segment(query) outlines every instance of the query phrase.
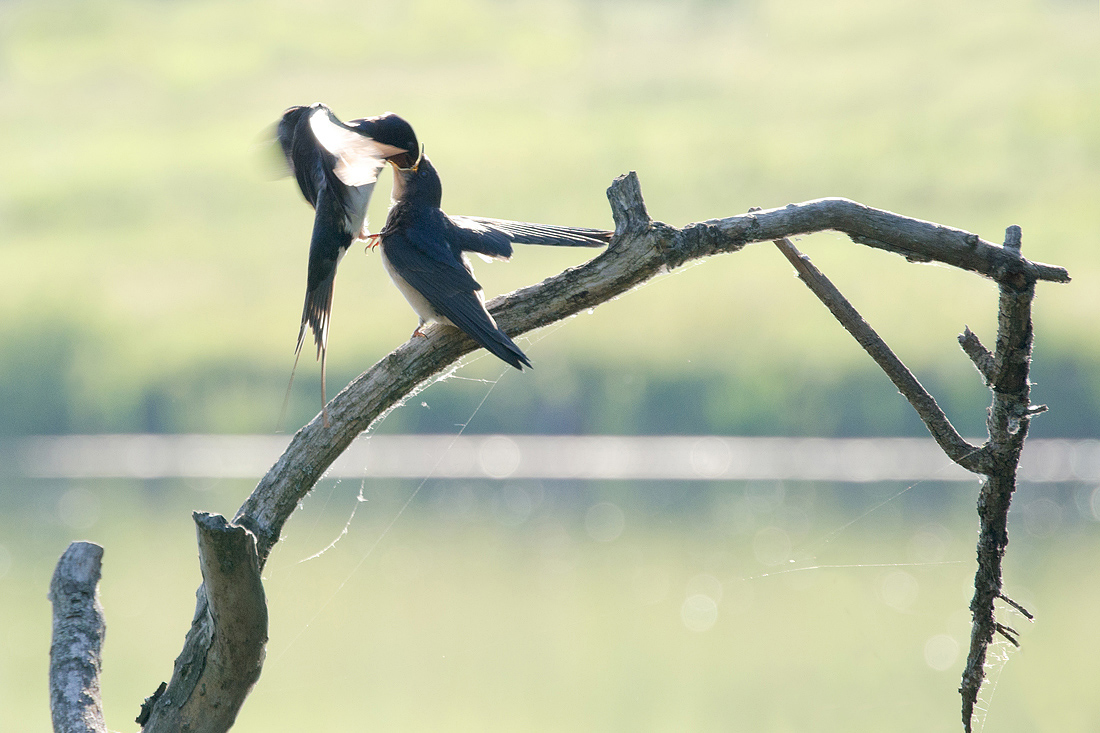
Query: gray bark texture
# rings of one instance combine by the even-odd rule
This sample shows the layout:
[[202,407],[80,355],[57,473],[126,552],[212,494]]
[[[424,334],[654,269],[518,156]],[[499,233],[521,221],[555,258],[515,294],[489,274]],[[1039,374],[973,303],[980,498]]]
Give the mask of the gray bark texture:
[[[970,606],[973,621],[970,647],[960,689],[963,700],[962,715],[965,731],[970,733],[977,699],[984,676],[984,666],[988,648],[997,632],[1018,647],[1017,631],[997,621],[994,602],[1002,598],[1030,620],[1032,615],[1002,593],[1002,562],[1008,543],[1007,516],[1016,484],[1017,467],[1031,417],[1046,408],[1031,405],[1029,375],[1033,338],[1031,308],[1035,290],[1035,280],[1026,278],[1007,278],[999,281],[998,331],[995,350],[990,361],[988,350],[979,343],[968,350],[965,343],[978,341],[968,329],[959,339],[992,389],[993,398],[987,421],[989,440],[984,448],[989,454],[990,462],[977,502],[980,525],[977,549],[978,563],[974,584],[975,591]],[[1005,250],[1019,252],[1021,247],[1021,230],[1014,225],[1006,231]]]
[[101,652],[105,631],[103,610],[98,597],[98,583],[101,576],[102,546],[87,542],[74,542],[64,552],[57,565],[51,581],[48,595],[53,611],[49,675],[51,714],[55,733],[106,733],[100,690]]
[[[975,643],[963,684],[965,701],[980,688],[985,645],[995,632],[1012,631],[993,621],[992,600],[1000,596],[1000,561],[1007,539],[1004,523],[1028,417],[1036,411],[1028,406],[1027,366],[1030,356],[1030,301],[1035,281],[1069,282],[1067,270],[1023,259],[1017,246],[988,243],[974,234],[878,210],[844,199],[823,199],[675,228],[650,220],[634,173],[617,178],[607,192],[617,230],[606,251],[592,260],[533,285],[493,299],[487,305],[502,329],[513,336],[556,322],[621,295],[658,274],[698,258],[738,251],[750,243],[776,241],[805,281],[875,359],[913,405],[945,452],[962,466],[988,476],[979,504],[982,523],[975,601]],[[295,434],[288,447],[237,512],[232,522],[197,514],[204,582],[198,592],[196,613],[170,683],[148,698],[138,719],[145,731],[227,731],[242,703],[260,673],[266,636],[266,611],[259,574],[284,525],[304,497],[351,442],[391,410],[435,380],[478,346],[455,328],[436,324],[387,355],[348,385],[328,404],[329,425],[319,415]],[[902,255],[913,262],[941,262],[991,278],[1001,285],[1001,325],[995,354],[990,354],[968,330],[961,340],[994,393],[989,442],[979,448],[965,443],[927,392],[842,296],[785,238],[829,229],[843,232],[856,242]]]
[[211,733],[228,730],[232,726],[243,703],[261,673],[267,639],[267,607],[260,576],[260,565],[254,536],[244,528],[229,523],[220,515],[197,512],[193,515],[196,525],[203,584],[197,592],[197,609],[183,651],[176,661],[172,680],[147,700],[137,720],[143,731],[186,731],[190,733]]
[[[802,279],[885,372],[911,404],[946,454],[959,465],[984,476],[978,500],[980,527],[975,592],[970,606],[973,618],[971,644],[960,688],[963,701],[962,716],[965,732],[971,732],[977,697],[984,679],[984,665],[988,648],[997,632],[1018,647],[1017,631],[996,621],[994,601],[1001,598],[1031,620],[1032,614],[1002,593],[1002,560],[1008,543],[1007,516],[1015,486],[1017,469],[1030,417],[1046,408],[1030,405],[1028,372],[1031,359],[1032,339],[1031,307],[1037,270],[1001,270],[997,344],[995,353],[990,353],[968,327],[958,339],[962,349],[969,356],[994,395],[989,413],[987,442],[979,448],[964,442],[931,396],[841,294],[786,238],[775,242]],[[1013,226],[1006,231],[1005,250],[1020,252],[1021,229]]]

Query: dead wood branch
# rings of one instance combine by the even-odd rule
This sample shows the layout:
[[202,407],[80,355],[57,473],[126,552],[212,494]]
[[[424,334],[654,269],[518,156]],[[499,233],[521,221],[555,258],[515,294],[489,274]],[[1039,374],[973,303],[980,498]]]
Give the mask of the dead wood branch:
[[199,590],[196,614],[183,651],[176,661],[172,681],[144,705],[137,721],[144,731],[187,731],[191,733],[217,733],[231,728],[241,706],[260,675],[267,638],[267,608],[261,581],[255,538],[244,528],[230,524],[220,515],[197,512],[193,515],[196,524],[203,583]]
[[[995,619],[994,599],[1003,597],[1001,564],[1008,540],[1007,515],[1015,487],[1018,464],[1030,417],[1044,408],[1029,405],[1029,371],[1032,343],[1031,305],[1038,271],[1022,268],[999,280],[1000,293],[996,352],[991,354],[968,327],[958,342],[977,367],[994,394],[988,422],[989,440],[980,449],[969,445],[959,435],[934,400],[830,281],[785,238],[775,242],[805,283],[880,366],[909,401],[946,454],[962,466],[984,476],[977,506],[981,522],[974,596],[971,605],[973,621],[970,649],[960,688],[963,699],[962,716],[965,730],[970,733],[977,697],[984,678],[984,665],[989,645],[998,633],[1018,648],[1018,632]],[[1020,227],[1008,227],[1004,249],[1019,253],[1021,240]],[[1030,619],[1031,615],[1016,603],[1011,603]]]
[[[989,435],[988,449],[992,464],[980,491],[978,502],[980,529],[977,548],[978,564],[974,583],[975,591],[970,607],[973,619],[971,643],[960,689],[963,700],[962,716],[965,730],[970,732],[978,694],[984,678],[984,666],[988,648],[998,631],[1018,647],[1014,635],[1004,634],[1005,627],[996,621],[994,601],[1002,597],[1002,560],[1008,544],[1007,515],[1015,488],[1018,464],[1031,417],[1042,409],[1030,405],[1029,372],[1033,340],[1031,308],[1035,290],[1035,280],[1006,279],[999,282],[998,334],[991,365],[983,359],[989,372],[987,377],[993,396],[987,424]],[[1020,227],[1012,226],[1006,231],[1005,250],[1019,252],[1021,244]]]
[[51,713],[54,731],[58,733],[106,733],[100,690],[101,651],[105,633],[103,610],[98,597],[98,583],[101,576],[102,546],[87,542],[74,542],[64,552],[55,569],[48,595],[53,607],[53,625],[49,672]]
[[[913,261],[937,261],[972,271],[1018,289],[1038,280],[1066,282],[1070,279],[1065,269],[1024,260],[1018,250],[982,241],[977,235],[867,207],[845,199],[824,199],[676,228],[649,219],[634,173],[616,179],[608,192],[617,232],[608,249],[594,260],[528,287],[494,299],[487,304],[500,326],[513,336],[553,323],[617,297],[664,271],[694,259],[739,250],[749,244],[830,229],[845,232],[853,241],[903,255]],[[287,449],[239,509],[233,521],[255,534],[258,566],[262,567],[292,512],[346,447],[380,418],[476,348],[476,344],[454,328],[436,325],[426,328],[426,338],[414,338],[380,360],[337,395],[328,406],[331,425],[325,428],[319,415],[296,433]],[[205,595],[200,592],[195,620],[186,640],[187,649],[210,637],[213,615],[207,612]],[[948,433],[956,455],[966,450]],[[206,663],[197,657],[187,663],[201,666]],[[189,704],[181,698],[174,705]]]
[[989,467],[989,460],[982,450],[966,442],[956,430],[934,399],[912,373],[832,283],[787,239],[776,240],[776,245],[796,269],[800,278],[883,370],[916,411],[934,438],[946,454],[959,465],[975,473],[985,473]]

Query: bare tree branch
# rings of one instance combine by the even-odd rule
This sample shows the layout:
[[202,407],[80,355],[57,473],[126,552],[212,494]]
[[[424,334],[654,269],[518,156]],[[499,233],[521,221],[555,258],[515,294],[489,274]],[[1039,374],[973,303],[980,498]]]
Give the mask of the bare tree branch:
[[776,240],[776,245],[796,269],[800,278],[883,370],[917,412],[929,431],[946,454],[959,465],[976,473],[985,473],[989,467],[989,459],[981,449],[966,442],[956,430],[935,400],[874,330],[831,282],[787,239]]
[[[1002,561],[1008,543],[1007,516],[1016,484],[1016,473],[1031,415],[1038,411],[1030,405],[1029,371],[1033,338],[1030,306],[1034,297],[1034,280],[1007,279],[1000,282],[997,343],[990,378],[993,399],[988,421],[989,447],[992,465],[982,486],[978,501],[980,530],[977,548],[978,566],[974,582],[975,592],[970,606],[973,622],[970,648],[960,688],[963,701],[962,714],[965,730],[970,731],[978,694],[984,678],[984,666],[988,647],[998,631],[1015,644],[1015,637],[1004,633],[1005,628],[996,621],[994,601],[1002,595]],[[1013,226],[1006,231],[1005,249],[1019,252],[1021,239],[1019,227]]]
[[[662,271],[693,259],[742,249],[746,244],[828,229],[844,231],[857,241],[924,261],[933,260],[957,266],[997,279],[1042,278],[1064,283],[1070,278],[1063,268],[1029,262],[1015,251],[982,241],[977,235],[871,208],[843,199],[825,199],[691,225],[679,230],[649,219],[634,173],[616,179],[608,194],[616,224],[616,236],[606,252],[589,262],[540,283],[494,299],[488,305],[501,327],[513,336],[553,323],[623,294]],[[256,534],[262,561],[278,538],[282,526],[304,496],[351,441],[401,401],[477,346],[462,334],[449,327],[436,325],[427,329],[427,338],[409,340],[354,381],[329,403],[333,426],[327,430],[316,419],[298,431],[288,448],[237,513],[235,520]],[[954,456],[974,450],[956,445]]]
[[[659,273],[694,259],[742,249],[747,244],[829,229],[845,232],[856,242],[897,253],[916,261],[938,261],[982,274],[999,282],[1022,283],[1040,279],[1066,283],[1070,278],[1063,268],[1026,261],[1017,251],[989,243],[973,234],[871,208],[843,199],[824,199],[676,228],[649,219],[635,173],[618,178],[607,192],[616,224],[616,235],[607,250],[593,260],[537,284],[494,299],[487,304],[501,328],[514,337],[594,307],[625,293]],[[436,325],[425,330],[426,338],[413,339],[392,351],[341,391],[329,404],[330,426],[325,428],[319,415],[296,433],[287,449],[239,509],[233,521],[256,536],[258,564],[262,567],[289,517],[327,469],[359,434],[477,347],[475,343],[453,327]],[[197,613],[184,649],[199,644],[212,633],[204,594],[199,594]],[[953,451],[957,455],[966,450],[956,445]],[[188,664],[202,665],[198,657]]]
[[188,635],[188,642],[176,663],[172,681],[146,704],[137,721],[147,733],[158,731],[187,731],[191,733],[221,733],[231,727],[245,699],[260,676],[267,637],[267,612],[254,536],[244,528],[230,524],[220,515],[195,512],[203,584],[198,591],[198,606],[192,628],[197,633]]
[[57,565],[51,581],[48,595],[53,607],[53,626],[49,674],[51,713],[54,731],[58,733],[106,733],[100,690],[101,652],[105,631],[105,622],[98,594],[103,548],[90,542],[74,542],[64,552]]
[[[994,600],[1002,597],[1002,560],[1007,544],[1007,514],[1015,487],[1017,468],[1030,417],[1045,408],[1030,406],[1028,375],[1032,344],[1031,306],[1036,278],[1041,277],[1039,268],[1020,267],[1009,273],[1001,270],[997,345],[995,354],[990,354],[968,327],[958,340],[994,393],[988,421],[989,441],[980,450],[963,441],[930,395],[840,293],[787,239],[774,242],[795,267],[800,277],[885,372],[905,395],[947,455],[967,469],[985,475],[977,506],[981,520],[974,596],[970,607],[973,617],[971,644],[960,690],[963,698],[963,721],[965,730],[969,733],[979,690],[984,679],[984,665],[989,644],[998,633],[1018,648],[1018,632],[995,620]],[[1004,251],[1020,253],[1021,229],[1013,226],[1007,230]],[[1008,601],[1030,619],[1030,613],[1014,602]]]
[[980,274],[999,282],[1009,280],[1021,287],[1026,280],[1069,282],[1069,275],[1064,268],[1027,261],[1020,256],[1019,250],[984,241],[976,234],[871,208],[844,198],[825,198],[781,208],[752,212],[746,216],[703,222],[701,226],[715,226],[724,236],[734,236],[747,242],[768,241],[830,229],[845,233],[855,242],[899,254],[914,262],[935,261]]
[[1034,620],[1034,615],[1023,606],[1002,593],[998,596],[1029,620]]
[[970,329],[966,327],[963,333],[958,338],[961,347],[970,358],[988,385],[992,385],[994,378],[994,357]]

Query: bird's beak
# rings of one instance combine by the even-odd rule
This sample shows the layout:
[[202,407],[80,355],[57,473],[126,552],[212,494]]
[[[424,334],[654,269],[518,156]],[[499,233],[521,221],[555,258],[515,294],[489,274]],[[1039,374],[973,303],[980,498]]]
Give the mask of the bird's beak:
[[410,152],[406,151],[390,157],[386,160],[398,171],[416,173],[423,157],[423,145],[418,156],[410,165],[401,165],[401,163],[407,163],[411,158]]

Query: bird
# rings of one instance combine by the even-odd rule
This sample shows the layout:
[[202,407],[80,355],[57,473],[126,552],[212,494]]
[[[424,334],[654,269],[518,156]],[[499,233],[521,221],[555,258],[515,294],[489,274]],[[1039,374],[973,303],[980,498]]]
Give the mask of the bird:
[[[309,249],[306,293],[291,379],[303,346],[307,324],[312,331],[321,363],[323,422],[328,427],[326,388],[327,344],[335,275],[339,263],[355,240],[368,238],[367,209],[378,176],[389,158],[399,162],[415,160],[419,146],[413,129],[405,120],[390,112],[375,117],[356,119],[344,124],[324,103],[289,107],[276,126],[276,137],[290,172],[296,179],[302,194],[316,211]],[[283,412],[291,391],[289,384]]]
[[527,223],[481,217],[449,216],[441,210],[442,182],[434,166],[421,149],[420,157],[410,163],[408,154],[398,154],[387,158],[395,174],[391,205],[384,227],[378,232],[384,268],[418,316],[420,321],[412,336],[424,336],[422,329],[429,321],[454,325],[500,359],[519,370],[532,367],[531,361],[509,336],[500,329],[485,307],[481,286],[475,279],[466,252],[473,252],[489,258],[509,259],[513,252],[512,243],[596,247],[608,244],[612,231]]
[[[536,224],[475,216],[448,216],[440,210],[441,188],[437,172],[424,155],[412,125],[392,112],[342,123],[323,102],[287,108],[277,125],[275,137],[305,199],[316,209],[310,245],[305,303],[295,351],[295,370],[304,342],[306,325],[312,330],[321,362],[323,422],[327,428],[326,363],[328,332],[336,267],[355,240],[369,240],[372,248],[383,244],[383,265],[422,319],[413,334],[422,336],[421,326],[439,320],[457,325],[514,367],[530,366],[529,360],[497,326],[482,304],[471,310],[469,302],[436,287],[417,275],[418,256],[397,242],[402,235],[427,236],[428,248],[455,243],[454,260],[468,275],[458,288],[480,304],[480,286],[474,281],[464,252],[474,252],[490,258],[507,259],[512,255],[511,243],[595,247],[607,245],[613,233],[605,230]],[[395,172],[388,227],[387,237],[394,237],[387,248],[382,234],[368,234],[366,212],[378,175],[388,162]],[[424,185],[406,183],[419,172],[421,163],[440,191],[433,201],[423,198]],[[451,273],[449,262],[433,275],[446,279]],[[284,415],[295,373],[293,368],[283,407]],[[469,314],[447,314],[456,307]],[[434,229],[423,229],[424,223],[435,223]],[[441,297],[448,303],[434,305]]]

